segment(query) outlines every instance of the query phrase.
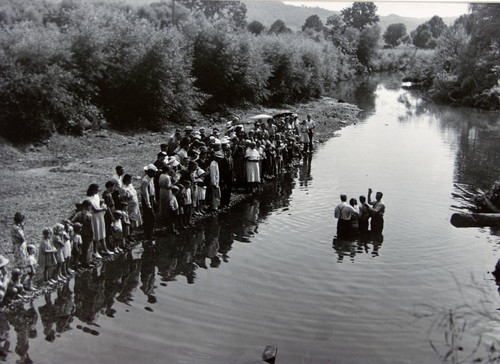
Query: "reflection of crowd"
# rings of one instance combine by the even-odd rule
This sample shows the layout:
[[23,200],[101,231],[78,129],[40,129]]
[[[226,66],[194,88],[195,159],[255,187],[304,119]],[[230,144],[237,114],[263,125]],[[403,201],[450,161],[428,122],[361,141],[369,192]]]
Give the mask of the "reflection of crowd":
[[[99,327],[96,323],[100,315],[115,317],[117,312],[114,307],[117,301],[127,305],[137,299],[137,294],[143,294],[148,304],[155,304],[158,281],[165,282],[164,286],[180,277],[185,277],[188,284],[196,283],[196,269],[213,269],[228,261],[228,253],[233,243],[233,237],[240,226],[222,230],[216,218],[208,224],[183,232],[180,236],[169,235],[161,238],[155,246],[147,245],[139,245],[125,254],[118,256],[114,259],[105,261],[95,269],[86,271],[74,278],[74,287],[72,291],[68,282],[57,287],[55,291],[45,293],[37,313],[32,300],[25,309],[22,305],[4,317],[0,317],[0,360],[10,354],[9,330],[13,327],[17,335],[16,352],[24,363],[29,361],[28,350],[28,341],[39,336],[35,327],[39,316],[43,327],[42,338],[50,342],[56,341],[59,335],[70,330],[78,329],[89,335],[99,335]],[[75,318],[79,323],[75,325]]]

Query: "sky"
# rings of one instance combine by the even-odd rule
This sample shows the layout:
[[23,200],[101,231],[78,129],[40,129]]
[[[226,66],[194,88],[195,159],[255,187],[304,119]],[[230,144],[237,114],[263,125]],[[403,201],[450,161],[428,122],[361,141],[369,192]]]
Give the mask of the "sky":
[[[468,2],[452,1],[430,1],[412,2],[404,1],[374,1],[377,7],[377,14],[383,16],[393,14],[399,15],[405,17],[416,17],[414,18],[430,17],[437,15],[444,17],[455,17],[468,13]],[[319,7],[337,11],[341,10],[352,5],[352,2],[330,1],[284,1],[288,5]],[[480,1],[483,2],[494,2],[492,1]]]

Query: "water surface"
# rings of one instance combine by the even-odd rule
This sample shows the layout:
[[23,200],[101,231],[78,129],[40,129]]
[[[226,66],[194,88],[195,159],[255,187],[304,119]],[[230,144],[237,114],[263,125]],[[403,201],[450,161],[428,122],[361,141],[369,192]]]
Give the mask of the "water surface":
[[[341,135],[319,146],[311,157],[303,160],[296,171],[265,187],[261,195],[178,236],[161,239],[155,248],[135,251],[70,282],[69,286],[36,301],[21,314],[2,320],[3,345],[11,344],[5,360],[11,363],[28,354],[34,362],[47,363],[95,361],[105,363],[167,362],[172,363],[259,363],[262,350],[267,345],[278,345],[278,363],[439,363],[439,354],[430,346],[429,339],[439,352],[446,353],[445,327],[434,326],[444,312],[466,313],[467,329],[461,342],[464,354],[470,353],[479,334],[489,341],[499,339],[497,287],[490,274],[498,258],[499,233],[486,228],[456,229],[448,221],[460,202],[452,196],[454,182],[471,183],[484,187],[497,178],[500,159],[500,130],[497,115],[475,110],[424,104],[417,95],[403,89],[397,75],[368,80],[342,97],[363,107],[362,121],[341,131]],[[383,192],[387,208],[383,240],[376,241],[332,243],[337,225],[332,213],[341,192],[357,198],[369,188]]]

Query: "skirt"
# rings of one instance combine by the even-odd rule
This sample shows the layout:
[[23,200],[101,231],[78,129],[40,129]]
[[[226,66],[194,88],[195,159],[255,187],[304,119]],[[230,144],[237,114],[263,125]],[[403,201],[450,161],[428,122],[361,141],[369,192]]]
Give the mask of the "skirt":
[[257,161],[246,161],[247,182],[251,183],[254,182],[260,183],[260,173],[259,162]]
[[92,213],[92,226],[94,234],[94,240],[100,240],[105,239],[106,235],[105,225],[105,221],[104,217],[105,213],[104,211],[99,211],[101,212],[96,212]]

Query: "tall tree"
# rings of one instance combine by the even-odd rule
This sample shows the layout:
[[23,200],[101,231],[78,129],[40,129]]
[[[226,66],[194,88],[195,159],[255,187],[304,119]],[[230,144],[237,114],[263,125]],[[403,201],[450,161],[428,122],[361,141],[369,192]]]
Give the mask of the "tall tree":
[[255,20],[248,24],[247,29],[252,33],[256,35],[260,35],[265,29],[265,26],[260,22],[256,20]]
[[379,17],[376,13],[377,9],[376,5],[372,2],[355,2],[351,7],[341,10],[341,14],[344,21],[347,25],[355,28],[361,31],[362,30],[371,25],[375,24],[379,22]]
[[273,34],[277,34],[286,33],[284,34],[290,33],[292,32],[290,28],[288,28],[284,22],[280,19],[278,19],[272,24],[268,32],[268,33]]
[[311,29],[317,32],[322,32],[325,28],[325,27],[318,15],[310,15],[306,20],[303,26],[302,27],[302,31],[304,31],[308,29]]
[[383,37],[386,43],[387,44],[393,47],[395,47],[399,45],[406,34],[406,26],[402,23],[396,23],[388,26],[384,34],[383,33]]
[[441,36],[443,32],[447,27],[442,18],[436,15],[430,19],[427,23],[428,24],[433,38],[437,39]]

